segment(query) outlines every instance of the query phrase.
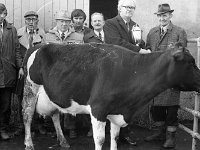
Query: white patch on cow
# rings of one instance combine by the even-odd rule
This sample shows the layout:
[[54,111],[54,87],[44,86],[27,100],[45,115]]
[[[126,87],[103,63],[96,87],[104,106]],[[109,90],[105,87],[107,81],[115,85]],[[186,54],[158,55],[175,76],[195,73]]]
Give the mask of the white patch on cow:
[[101,150],[102,148],[102,146],[105,140],[105,130],[106,122],[104,122],[98,121],[91,113],[91,119],[93,131],[93,135],[95,146],[95,150]]
[[[37,102],[36,109],[39,114],[44,116],[49,115],[54,111],[57,109],[61,112],[64,113],[68,113],[73,115],[80,114],[89,114],[90,108],[90,106],[89,105],[85,106],[87,105],[80,105],[76,102],[72,100],[68,99],[68,101],[71,101],[71,106],[67,108],[62,108],[56,104],[51,101],[50,100],[48,96],[45,91],[43,86],[40,86],[37,94],[38,101]],[[67,99],[66,100],[67,102]]]
[[120,127],[124,127],[128,125],[125,121],[123,115],[108,115],[107,118],[109,120],[111,120],[109,121],[115,124]]
[[110,144],[111,142],[110,146],[110,150],[117,150],[117,140],[119,136],[120,128],[121,127],[111,122],[110,123],[110,137],[111,139]]
[[33,64],[35,57],[36,54],[39,49],[38,49],[34,51],[30,56],[27,62],[27,80],[30,82],[32,91],[34,94],[37,94],[38,90],[40,85],[35,84],[32,80],[31,80],[29,71],[32,64]]

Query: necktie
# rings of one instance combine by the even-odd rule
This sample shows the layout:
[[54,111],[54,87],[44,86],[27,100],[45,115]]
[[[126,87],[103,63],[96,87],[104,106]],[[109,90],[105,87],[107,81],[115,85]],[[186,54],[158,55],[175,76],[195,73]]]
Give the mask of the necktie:
[[29,32],[29,48],[33,47],[33,32]]
[[99,33],[99,37],[102,41],[102,36],[100,32]]
[[160,36],[162,37],[164,34],[165,33],[163,28],[161,26]]
[[130,22],[126,22],[126,24],[128,31],[130,30],[129,23]]
[[2,25],[0,25],[0,40],[2,41],[3,32],[2,31]]
[[64,40],[65,36],[64,32],[62,32],[61,37],[62,40]]

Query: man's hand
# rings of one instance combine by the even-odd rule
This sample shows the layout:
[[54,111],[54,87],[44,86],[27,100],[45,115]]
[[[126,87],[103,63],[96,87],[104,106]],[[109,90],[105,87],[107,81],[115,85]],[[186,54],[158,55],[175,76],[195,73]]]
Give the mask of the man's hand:
[[18,75],[18,79],[21,79],[24,75],[24,73],[23,68],[20,68]]
[[151,53],[151,50],[147,49],[148,50],[144,49],[140,49],[139,53],[142,54],[146,54]]

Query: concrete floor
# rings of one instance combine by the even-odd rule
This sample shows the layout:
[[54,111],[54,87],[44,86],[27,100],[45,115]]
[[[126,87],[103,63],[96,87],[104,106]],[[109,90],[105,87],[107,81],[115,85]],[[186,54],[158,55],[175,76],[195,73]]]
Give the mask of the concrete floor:
[[[68,149],[59,147],[56,141],[56,137],[54,137],[51,135],[45,135],[35,134],[33,140],[33,142],[35,146],[35,150],[94,150],[94,145],[92,137],[87,137],[83,135],[80,136],[76,139],[69,139],[69,142],[72,148]],[[149,130],[139,127],[135,127],[134,129],[135,135],[138,145],[136,146],[132,146],[125,143],[119,143],[118,146],[118,150],[164,150],[162,147],[162,142],[152,142],[150,143],[143,140],[144,137],[151,134],[153,132]],[[177,145],[175,149],[173,150],[191,150],[192,146],[192,138],[189,134],[185,132],[180,129],[178,129],[177,136]],[[0,150],[23,150],[24,148],[23,139],[24,141],[24,137],[23,135],[21,136],[17,136],[12,139],[8,141],[0,141]],[[103,146],[103,150],[109,150],[109,135],[107,135],[106,140]],[[197,149],[198,150],[200,150],[200,143],[198,140]]]

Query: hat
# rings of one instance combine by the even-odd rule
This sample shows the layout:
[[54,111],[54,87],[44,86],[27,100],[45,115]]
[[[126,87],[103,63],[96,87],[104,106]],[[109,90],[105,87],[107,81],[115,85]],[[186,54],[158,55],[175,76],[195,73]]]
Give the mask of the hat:
[[29,11],[25,13],[24,18],[25,18],[29,16],[36,16],[38,19],[38,14],[34,11]]
[[160,4],[158,7],[158,11],[159,12],[153,13],[157,15],[162,14],[169,12],[171,13],[175,10],[171,10],[169,4]]
[[71,21],[69,12],[67,11],[62,10],[60,11],[56,14],[56,18],[54,19],[59,20],[67,20]]

